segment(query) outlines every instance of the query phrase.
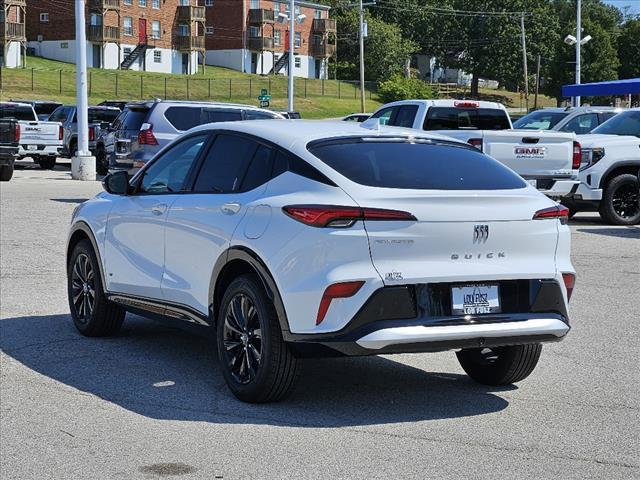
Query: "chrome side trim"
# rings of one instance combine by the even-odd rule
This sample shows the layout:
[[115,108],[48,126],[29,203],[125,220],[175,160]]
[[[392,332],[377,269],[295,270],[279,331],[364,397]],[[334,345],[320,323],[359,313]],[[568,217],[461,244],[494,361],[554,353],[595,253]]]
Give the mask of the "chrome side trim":
[[109,300],[124,306],[128,306],[164,316],[183,320],[200,325],[209,325],[209,323],[201,316],[190,310],[189,308],[176,305],[165,304],[151,299],[141,298],[120,294],[107,294],[106,295]]
[[416,326],[389,328],[375,331],[359,339],[355,342],[363,348],[376,350],[394,345],[418,343],[425,343],[475,339],[476,338],[496,338],[530,336],[552,336],[560,338],[567,334],[570,327],[560,320],[551,318],[546,318],[512,322],[442,326]]

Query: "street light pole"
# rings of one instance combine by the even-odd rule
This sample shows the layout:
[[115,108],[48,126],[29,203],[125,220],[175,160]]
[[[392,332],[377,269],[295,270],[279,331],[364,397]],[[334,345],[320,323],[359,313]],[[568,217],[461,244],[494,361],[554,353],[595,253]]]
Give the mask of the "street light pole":
[[[576,20],[577,24],[576,30],[576,56],[575,79],[575,83],[580,85],[581,81],[581,47],[582,39],[581,16],[581,6],[582,0],[576,0],[577,4],[577,16]],[[581,97],[576,95],[574,102],[576,107],[581,107]]]
[[79,180],[96,180],[96,169],[95,158],[91,156],[88,144],[88,107],[87,84],[86,39],[85,0],[75,0],[76,58],[77,132],[77,152],[71,152],[72,156],[72,178]]
[[294,53],[295,21],[295,17],[294,0],[290,0],[289,25],[289,59],[288,68],[289,72],[288,83],[288,112],[294,112],[294,64]]

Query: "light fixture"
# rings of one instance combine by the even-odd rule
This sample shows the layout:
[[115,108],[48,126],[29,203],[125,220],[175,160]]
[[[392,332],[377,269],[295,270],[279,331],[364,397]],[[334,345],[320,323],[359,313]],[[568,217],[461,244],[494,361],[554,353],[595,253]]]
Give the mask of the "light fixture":
[[584,45],[591,40],[592,40],[592,36],[590,35],[588,35],[581,39],[580,44],[583,45]]
[[575,36],[568,34],[564,39],[564,43],[566,43],[568,45],[575,45],[577,42],[577,40]]

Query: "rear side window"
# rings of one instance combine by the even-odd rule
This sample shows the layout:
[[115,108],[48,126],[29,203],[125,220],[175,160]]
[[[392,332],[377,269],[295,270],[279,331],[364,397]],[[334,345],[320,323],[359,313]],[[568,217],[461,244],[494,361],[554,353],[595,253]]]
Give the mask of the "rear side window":
[[202,124],[201,111],[202,111],[201,107],[189,106],[177,106],[175,107],[170,107],[166,110],[165,115],[166,118],[173,127],[181,131],[185,131]]
[[310,152],[339,173],[356,183],[374,187],[428,190],[485,190],[522,188],[526,185],[523,180],[505,166],[472,148],[422,142],[409,142],[402,140],[381,141],[381,140],[354,139],[312,144],[308,148]]
[[241,187],[241,191],[249,191],[262,185],[263,185],[270,180],[273,168],[273,161],[274,153],[273,149],[263,145],[259,145],[255,152],[242,182]]
[[122,129],[127,130],[131,130],[138,131],[144,122],[148,114],[148,110],[127,110],[125,116],[121,119],[122,125]]
[[229,121],[238,121],[242,120],[242,110],[231,110],[209,109],[203,109],[202,114],[203,119],[203,123],[215,123]]
[[13,118],[17,120],[26,121],[36,121],[37,119],[31,106],[12,106],[0,105],[0,118]]
[[217,136],[204,161],[195,183],[194,191],[202,193],[226,193],[239,191],[244,174],[259,145],[255,141],[236,135],[222,134]]
[[429,107],[423,128],[426,130],[449,130],[466,129],[489,130],[501,130],[510,128],[508,116],[505,111],[499,109],[477,108]]

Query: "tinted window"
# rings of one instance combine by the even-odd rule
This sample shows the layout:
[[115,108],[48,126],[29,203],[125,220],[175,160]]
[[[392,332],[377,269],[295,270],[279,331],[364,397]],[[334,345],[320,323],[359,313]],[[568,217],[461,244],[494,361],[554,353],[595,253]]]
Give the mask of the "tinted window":
[[493,130],[510,129],[507,113],[499,109],[481,108],[473,108],[437,107],[429,107],[424,125],[424,130],[447,130],[468,129]]
[[139,130],[143,123],[144,123],[148,113],[148,110],[128,110],[126,114],[122,119],[122,128],[125,130]]
[[591,133],[596,134],[630,135],[640,137],[640,111],[626,111],[618,114],[593,130]]
[[34,109],[37,115],[49,115],[57,109],[60,105],[61,104],[51,103],[38,103],[34,105]]
[[200,136],[191,137],[175,145],[156,160],[145,170],[139,191],[142,193],[166,193],[177,192],[183,189],[185,180],[191,166],[196,158],[207,138],[207,135],[198,135]]
[[585,114],[577,116],[567,122],[567,124],[562,127],[560,131],[569,132],[573,132],[577,134],[587,134],[594,128],[598,125],[598,119],[597,114],[593,113],[594,114]]
[[55,110],[49,118],[49,121],[53,121],[57,122],[64,123],[68,117],[70,108],[66,107],[59,107],[59,108]]
[[179,106],[181,107],[170,107],[165,111],[165,116],[171,125],[178,130],[185,131],[202,124],[201,114],[202,108],[200,107]]
[[279,118],[273,114],[256,110],[245,110],[245,119],[248,120],[272,119]]
[[223,193],[238,191],[240,187],[240,183],[249,163],[252,159],[257,147],[256,142],[240,136],[223,134],[217,136],[204,161],[195,183],[194,190],[198,192]]
[[111,123],[117,118],[120,112],[117,110],[93,109],[89,109],[88,114],[88,122],[91,123],[103,123],[101,122]]
[[615,112],[611,111],[613,112],[603,112],[599,114],[600,119],[600,123],[603,123],[618,114]]
[[268,182],[271,177],[273,166],[273,149],[263,145],[260,145],[255,152],[252,160],[242,182],[241,191],[248,191],[253,189]]
[[37,119],[35,115],[31,106],[14,106],[0,105],[0,118],[13,118],[17,120],[28,121],[36,121]]
[[403,189],[474,190],[512,189],[525,187],[524,181],[513,172],[498,162],[472,148],[435,144],[423,142],[389,141],[355,139],[355,140],[326,143],[309,147],[311,152],[336,171],[355,182],[367,186]]
[[390,108],[383,109],[373,114],[371,118],[380,118],[379,123],[382,125],[387,125],[389,122],[393,114],[396,107],[388,107]]
[[242,110],[231,110],[208,109],[203,109],[203,123],[215,123],[229,121],[238,121],[242,120]]
[[390,125],[409,128],[413,127],[414,120],[418,110],[418,105],[406,105],[400,107],[397,112],[397,113],[390,123]]
[[546,130],[552,129],[557,123],[565,117],[569,113],[561,112],[557,112],[537,111],[524,116],[513,123],[513,129],[523,129]]

